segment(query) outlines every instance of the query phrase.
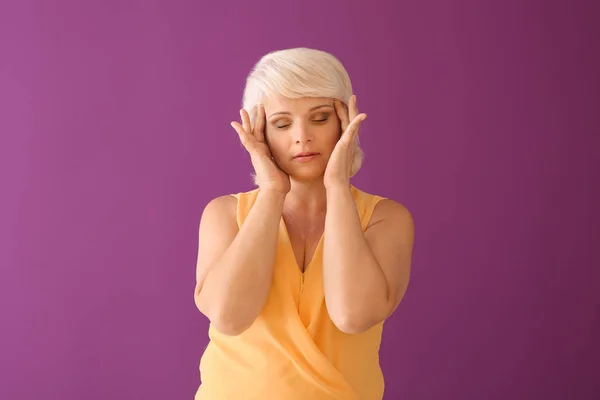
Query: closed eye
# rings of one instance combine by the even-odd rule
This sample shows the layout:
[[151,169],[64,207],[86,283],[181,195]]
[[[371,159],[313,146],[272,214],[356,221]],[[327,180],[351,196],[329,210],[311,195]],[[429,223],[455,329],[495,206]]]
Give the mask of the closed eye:
[[[323,117],[311,120],[311,122],[316,123],[324,123],[328,121],[329,117],[329,115],[324,115]],[[292,124],[275,124],[275,127],[278,129],[284,129],[290,126]]]
[[310,122],[321,123],[327,122],[331,115],[330,113],[319,113],[314,116],[317,118],[315,118]]

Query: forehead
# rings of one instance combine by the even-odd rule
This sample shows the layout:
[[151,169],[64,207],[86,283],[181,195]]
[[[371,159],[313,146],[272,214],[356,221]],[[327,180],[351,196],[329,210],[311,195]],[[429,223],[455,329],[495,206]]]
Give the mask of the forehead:
[[333,106],[333,98],[317,97],[288,98],[278,95],[267,97],[263,102],[266,114],[269,114],[277,112],[289,112],[294,114],[299,113],[304,113],[314,107],[326,104]]

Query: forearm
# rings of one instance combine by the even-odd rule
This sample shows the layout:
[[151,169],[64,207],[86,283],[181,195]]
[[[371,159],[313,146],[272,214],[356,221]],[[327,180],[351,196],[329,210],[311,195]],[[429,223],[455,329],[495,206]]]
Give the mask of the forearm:
[[349,333],[363,331],[381,318],[375,311],[385,309],[388,297],[387,284],[384,273],[372,253],[364,236],[357,210],[349,187],[339,187],[327,189],[327,210],[324,237],[323,262],[324,285],[325,297],[328,311],[333,322],[342,330]]
[[233,334],[237,334],[249,327],[260,312],[266,300],[272,280],[279,226],[285,195],[272,192],[260,192],[253,206],[235,238],[229,247],[209,270],[199,295],[205,297],[206,303],[211,305],[206,312],[212,322],[219,330]]

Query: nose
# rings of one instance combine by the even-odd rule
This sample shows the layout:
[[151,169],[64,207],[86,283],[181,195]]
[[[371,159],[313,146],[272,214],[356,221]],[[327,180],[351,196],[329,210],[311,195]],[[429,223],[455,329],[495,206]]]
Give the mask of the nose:
[[313,136],[310,127],[305,125],[305,124],[301,122],[297,123],[293,130],[292,137],[296,144],[302,144],[310,142],[313,140]]

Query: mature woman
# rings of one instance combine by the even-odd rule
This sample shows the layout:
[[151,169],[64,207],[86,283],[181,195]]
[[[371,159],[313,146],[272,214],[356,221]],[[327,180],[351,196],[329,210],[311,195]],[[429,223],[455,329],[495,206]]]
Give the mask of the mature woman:
[[244,93],[241,123],[231,123],[251,158],[258,188],[249,192],[217,197],[206,206],[200,222],[195,304],[210,321],[210,341],[200,363],[201,381],[195,399],[288,399],[382,399],[384,382],[378,356],[384,320],[390,316],[400,303],[408,284],[414,233],[412,217],[408,210],[397,202],[363,192],[350,184],[350,178],[360,169],[362,157],[357,138],[359,127],[367,115],[359,113],[348,74],[340,62],[332,55],[319,50],[296,48],[269,53],[260,60],[249,75]]

